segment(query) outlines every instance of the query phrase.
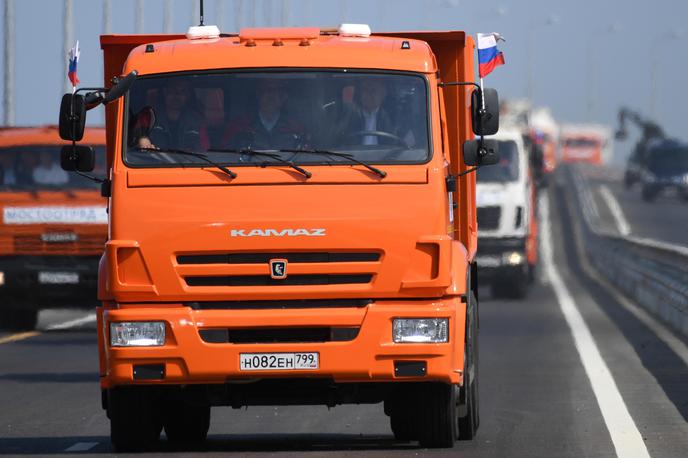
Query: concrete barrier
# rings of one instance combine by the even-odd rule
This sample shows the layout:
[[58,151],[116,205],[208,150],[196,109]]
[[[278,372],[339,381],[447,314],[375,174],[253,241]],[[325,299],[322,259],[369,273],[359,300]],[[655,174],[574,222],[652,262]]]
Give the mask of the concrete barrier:
[[569,186],[573,191],[577,205],[573,212],[584,222],[583,227],[584,246],[589,260],[599,273],[636,302],[684,336],[688,336],[688,248],[649,239],[620,235],[601,227],[597,206],[591,194],[590,186],[577,167],[569,167],[562,171]]

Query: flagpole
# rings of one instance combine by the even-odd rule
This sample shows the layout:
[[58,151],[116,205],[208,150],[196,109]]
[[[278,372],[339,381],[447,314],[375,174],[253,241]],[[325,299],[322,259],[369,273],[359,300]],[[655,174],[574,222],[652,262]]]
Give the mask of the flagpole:
[[484,78],[480,77],[480,86],[481,92],[480,90],[481,98],[481,108],[484,112],[485,108],[485,104],[484,91],[483,89],[484,85],[483,79]]

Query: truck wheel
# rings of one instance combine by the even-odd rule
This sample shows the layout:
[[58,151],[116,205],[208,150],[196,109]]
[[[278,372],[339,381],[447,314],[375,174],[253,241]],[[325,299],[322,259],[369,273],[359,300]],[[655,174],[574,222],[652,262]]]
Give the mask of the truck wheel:
[[29,331],[35,329],[37,322],[38,310],[28,309],[30,310],[14,308],[4,308],[0,307],[0,329],[5,329],[13,331]]
[[162,424],[159,411],[156,406],[152,391],[148,387],[132,386],[130,387],[120,387],[109,390],[108,395],[108,415],[110,419],[111,442],[116,452],[136,452],[149,450],[158,440],[162,429]]
[[[466,350],[466,356],[464,366],[464,372],[466,381],[465,386],[458,389],[456,401],[458,406],[458,411],[462,413],[457,422],[459,440],[471,440],[475,437],[479,424],[479,395],[478,391],[479,385],[479,356],[477,320],[473,319],[470,325],[471,326],[467,341]],[[475,295],[472,292],[470,297],[473,302],[477,306]]]
[[456,399],[456,391],[455,386],[441,383],[427,383],[419,386],[419,402],[418,421],[419,425],[418,432],[420,446],[430,448],[445,448],[452,447],[457,437],[457,431],[458,405]]
[[396,441],[408,441],[417,440],[418,438],[417,426],[412,416],[407,414],[399,413],[390,415],[390,425]]
[[210,424],[211,409],[209,405],[199,404],[193,404],[183,401],[179,401],[171,406],[165,414],[164,423],[164,429],[169,442],[176,445],[183,445],[185,446],[202,444],[206,439]]

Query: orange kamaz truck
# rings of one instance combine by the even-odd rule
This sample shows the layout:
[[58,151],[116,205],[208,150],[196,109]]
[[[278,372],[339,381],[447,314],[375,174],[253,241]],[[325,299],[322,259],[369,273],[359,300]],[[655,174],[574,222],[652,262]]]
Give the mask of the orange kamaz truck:
[[[0,328],[20,330],[34,329],[39,309],[53,307],[95,307],[98,265],[107,237],[106,201],[101,196],[97,183],[75,174],[69,174],[60,167],[60,149],[66,143],[59,138],[57,126],[0,129]],[[82,141],[95,147],[95,166],[105,170],[105,130],[101,128],[89,128]]]
[[[104,189],[109,189],[109,239],[100,265],[98,323],[102,403],[110,420],[112,445],[118,450],[145,449],[158,440],[163,428],[170,443],[197,443],[206,439],[212,406],[383,404],[395,436],[431,447],[451,447],[456,439],[473,439],[478,427],[478,348],[477,233],[474,167],[497,161],[496,143],[481,137],[498,131],[497,92],[474,85],[474,41],[462,31],[372,34],[366,25],[346,24],[337,29],[300,28],[244,29],[237,34],[220,34],[215,26],[192,27],[187,35],[102,36],[106,88],[64,95],[61,108],[61,133],[78,141],[86,109],[105,102],[108,164]],[[65,168],[88,173],[92,151],[76,144],[62,153]]]

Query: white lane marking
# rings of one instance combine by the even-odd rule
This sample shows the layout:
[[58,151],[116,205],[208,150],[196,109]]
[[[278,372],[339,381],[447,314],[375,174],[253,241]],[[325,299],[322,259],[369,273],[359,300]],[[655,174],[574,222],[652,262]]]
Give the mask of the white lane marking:
[[591,333],[566,286],[554,264],[553,257],[551,226],[549,215],[549,204],[547,195],[542,195],[540,202],[540,213],[542,217],[542,261],[544,269],[547,273],[561,309],[573,336],[575,345],[586,373],[588,377],[616,451],[618,457],[649,457],[648,451],[640,434],[626,406],[610,371],[602,357]]
[[609,186],[603,184],[599,186],[599,191],[612,214],[619,232],[623,237],[630,235],[631,232],[630,227],[616,198],[608,187]]
[[67,329],[94,322],[96,321],[96,314],[89,314],[89,315],[76,319],[61,323],[54,324],[46,327],[46,330],[60,330]]
[[604,289],[623,307],[637,319],[645,325],[661,340],[688,366],[688,346],[672,332],[670,331],[668,327],[651,314],[628,298],[613,284],[598,273],[590,263],[588,256],[584,248],[582,239],[580,235],[580,227],[574,224],[575,240],[576,251],[582,268],[589,278],[593,280]]
[[73,445],[69,447],[64,450],[66,452],[80,452],[87,451],[93,448],[98,445],[98,442],[78,442]]

